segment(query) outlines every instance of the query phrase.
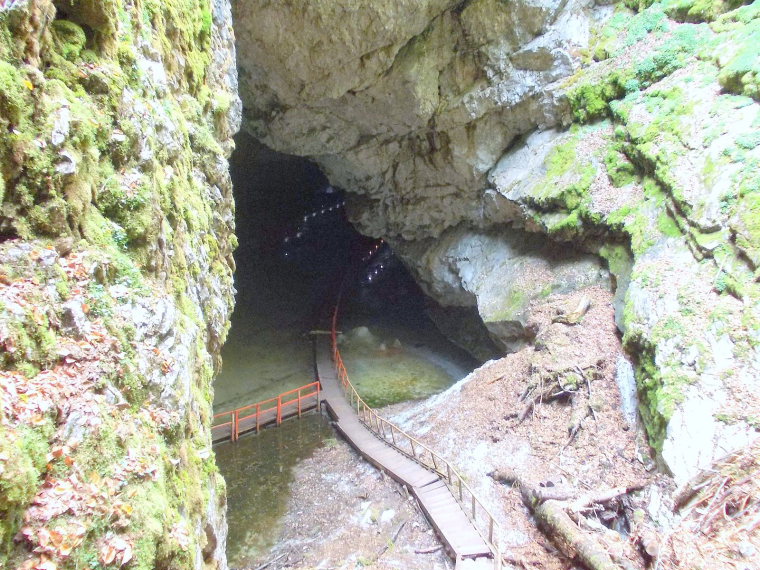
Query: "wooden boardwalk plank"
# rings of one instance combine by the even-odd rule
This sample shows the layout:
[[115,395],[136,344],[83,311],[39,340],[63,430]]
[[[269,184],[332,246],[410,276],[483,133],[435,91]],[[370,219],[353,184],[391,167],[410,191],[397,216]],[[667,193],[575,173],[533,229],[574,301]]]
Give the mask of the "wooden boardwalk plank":
[[[444,544],[456,560],[492,556],[491,549],[475,528],[443,480],[435,473],[423,467],[397,450],[370,430],[360,421],[355,409],[345,398],[332,362],[332,350],[329,339],[320,337],[317,341],[316,362],[322,388],[322,395],[337,430],[366,460],[409,488]],[[488,567],[489,563],[481,560],[478,568]]]
[[[232,430],[232,426],[223,426],[221,425],[212,427],[212,443],[217,443],[231,438]],[[262,429],[277,423],[277,413],[275,408],[270,410],[263,410],[259,417],[259,428]],[[242,416],[239,421],[238,430],[239,436],[256,430],[256,418]],[[319,404],[315,395],[313,398],[305,398],[302,400],[301,413],[302,415],[317,408]],[[296,405],[290,405],[282,409],[281,420],[284,421],[298,416],[298,410]]]

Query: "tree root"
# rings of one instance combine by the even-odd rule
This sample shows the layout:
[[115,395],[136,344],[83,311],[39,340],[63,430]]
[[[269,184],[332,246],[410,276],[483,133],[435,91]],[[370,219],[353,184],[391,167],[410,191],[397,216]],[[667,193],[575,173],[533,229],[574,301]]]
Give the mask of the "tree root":
[[524,503],[533,514],[540,528],[557,546],[566,556],[577,561],[589,570],[624,570],[630,566],[626,561],[615,559],[599,541],[591,533],[583,531],[576,522],[583,518],[582,512],[592,510],[594,506],[608,503],[635,490],[643,488],[645,484],[641,484],[587,493],[580,495],[575,490],[564,488],[536,488],[528,484],[518,474],[511,470],[500,470],[489,474],[494,480],[517,487]]
[[[583,422],[589,415],[597,419],[591,403],[592,395],[591,381],[597,372],[594,368],[583,370],[576,365],[573,370],[549,379],[541,378],[527,386],[520,399],[526,403],[517,417],[517,422],[522,423],[538,404],[551,402],[557,400],[569,401],[572,409],[570,421],[568,425],[568,439],[561,450],[563,450],[573,441],[583,426]],[[582,387],[581,382],[585,382],[586,391]]]

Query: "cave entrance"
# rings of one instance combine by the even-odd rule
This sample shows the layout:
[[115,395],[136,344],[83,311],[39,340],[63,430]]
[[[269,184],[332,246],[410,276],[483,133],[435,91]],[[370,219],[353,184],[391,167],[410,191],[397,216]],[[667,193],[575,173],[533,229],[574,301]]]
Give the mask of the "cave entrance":
[[[478,364],[440,335],[425,314],[426,298],[385,242],[361,235],[348,223],[344,193],[331,187],[317,166],[305,159],[276,153],[241,133],[229,165],[235,190],[238,247],[235,253],[236,306],[228,339],[222,352],[223,368],[215,383],[214,411],[220,412],[263,400],[313,381],[312,351],[308,334],[331,308],[345,271],[351,266],[350,284],[345,291],[341,325],[344,335],[342,351],[353,382],[368,402],[376,406],[420,398],[442,391],[468,373]],[[282,518],[286,514],[289,485],[300,461],[314,452],[332,432],[325,419],[315,415],[300,421],[285,422],[282,426],[215,447],[217,462],[228,484],[229,523],[228,556],[233,567],[255,566],[278,540]]]
[[[377,406],[420,397],[442,390],[476,364],[439,334],[425,313],[427,299],[385,241],[359,234],[347,220],[345,193],[332,187],[316,165],[303,158],[273,152],[245,134],[240,134],[230,164],[235,193],[237,238],[235,285],[237,293],[230,334],[222,352],[223,369],[215,384],[215,411],[222,411],[266,399],[309,382],[314,378],[308,332],[320,326],[331,309],[344,274],[349,274],[341,317],[347,360],[356,360],[352,378],[369,402]],[[443,375],[451,378],[437,379],[430,385],[411,386],[423,376],[434,377]],[[414,360],[431,363],[431,369],[414,370]],[[388,381],[388,375],[405,376],[413,377],[394,384]],[[384,358],[378,361],[369,357],[375,352]]]

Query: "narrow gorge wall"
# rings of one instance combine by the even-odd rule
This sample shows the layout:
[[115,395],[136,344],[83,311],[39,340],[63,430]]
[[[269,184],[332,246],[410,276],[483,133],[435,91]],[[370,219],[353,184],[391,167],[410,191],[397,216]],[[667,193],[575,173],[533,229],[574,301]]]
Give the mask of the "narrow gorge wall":
[[758,137],[758,2],[668,0],[618,3],[550,0],[380,1],[367,6],[345,0],[275,3],[254,0],[234,4],[245,114],[244,127],[276,150],[308,156],[320,164],[333,183],[349,191],[349,217],[363,233],[386,238],[442,308],[441,324],[467,323],[465,345],[487,334],[503,350],[514,350],[532,338],[525,321],[527,303],[548,294],[595,284],[616,288],[616,319],[635,364],[642,414],[651,442],[664,464],[681,484],[714,459],[758,436],[760,403],[752,385],[760,370],[757,203],[760,192],[760,141]]
[[127,565],[132,568],[225,568],[225,488],[213,460],[210,442],[211,386],[233,301],[233,201],[227,161],[240,118],[230,6],[226,0],[13,0],[0,2],[0,341],[3,369],[0,373],[0,566],[11,568],[101,568]]

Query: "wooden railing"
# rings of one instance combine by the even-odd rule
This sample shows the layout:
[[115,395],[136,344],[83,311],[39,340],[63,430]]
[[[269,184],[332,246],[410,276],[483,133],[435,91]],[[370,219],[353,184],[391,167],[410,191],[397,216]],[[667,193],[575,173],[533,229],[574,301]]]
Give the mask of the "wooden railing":
[[488,509],[476,496],[474,492],[451,463],[421,442],[381,416],[362,399],[349,379],[346,368],[338,348],[337,337],[338,305],[332,315],[331,332],[332,350],[334,363],[341,385],[346,397],[355,409],[362,423],[380,438],[400,452],[421,465],[438,474],[447,485],[467,516],[492,550],[494,555],[494,569],[499,570],[502,566],[500,540],[501,532],[498,524]]
[[272,423],[281,424],[283,420],[296,415],[300,417],[303,412],[315,407],[319,407],[321,386],[318,381],[308,384],[283,393],[273,398],[214,415],[212,428],[212,441],[218,441],[229,438],[234,442],[239,438],[240,434],[254,430],[258,433],[261,428]]

